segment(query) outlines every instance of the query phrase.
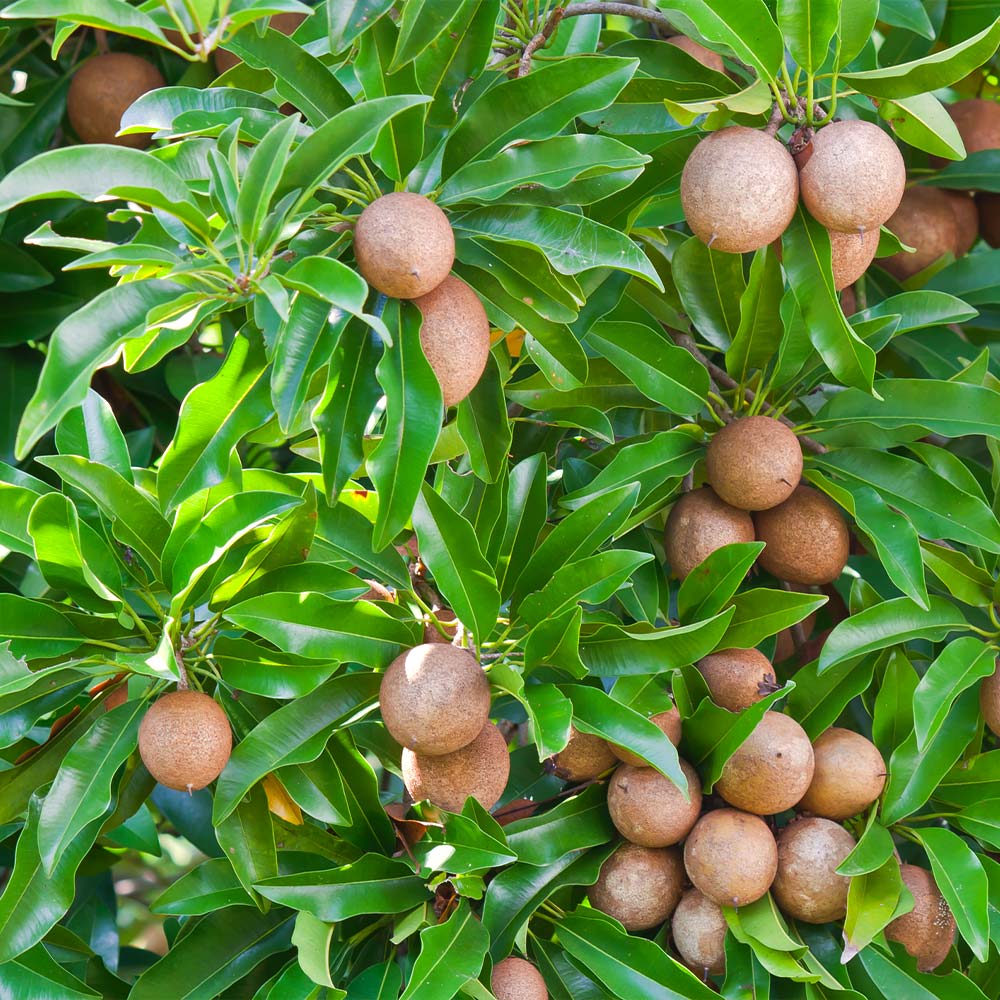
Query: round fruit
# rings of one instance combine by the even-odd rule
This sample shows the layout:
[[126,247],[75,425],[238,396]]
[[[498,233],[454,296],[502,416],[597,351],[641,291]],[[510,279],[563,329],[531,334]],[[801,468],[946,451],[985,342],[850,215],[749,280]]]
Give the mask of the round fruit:
[[777,689],[774,668],[770,661],[756,649],[740,649],[736,648],[718,651],[703,658],[696,666],[704,677],[713,701],[718,705],[733,712],[742,711]]
[[829,583],[837,579],[847,562],[851,542],[847,526],[837,506],[825,495],[810,487],[799,485],[788,500],[776,507],[756,514],[754,520],[757,539],[767,544],[758,559],[760,566],[779,579],[795,584],[818,585]]
[[828,229],[831,243],[832,267],[835,287],[838,292],[852,284],[865,273],[875,257],[879,242],[880,229],[876,228],[859,233],[846,233]]
[[354,251],[359,270],[369,285],[388,296],[403,299],[418,298],[434,290],[448,275],[454,262],[455,248],[453,231],[446,215],[437,205],[422,195],[409,192],[395,192],[378,197],[364,209],[356,223],[354,233]]
[[887,222],[887,226],[903,243],[916,249],[915,254],[902,251],[882,260],[881,265],[898,280],[903,281],[923,270],[946,253],[956,253],[959,243],[959,229],[957,216],[948,195],[936,188],[915,186],[907,189],[897,210]]
[[805,732],[795,720],[785,714],[771,711],[766,713],[745,741],[726,762],[714,789],[729,803],[739,809],[761,815],[772,815],[790,808],[799,802],[812,780],[814,767],[813,749]]
[[854,838],[840,825],[824,818],[799,818],[787,825],[777,837],[778,863],[772,891],[779,906],[787,916],[809,923],[825,923],[845,917],[850,878],[836,874],[836,869],[856,845]]
[[[277,31],[285,35],[292,35],[308,15],[301,13],[286,13],[273,14],[269,21],[269,28]],[[217,74],[222,74],[242,62],[239,57],[223,49],[215,49],[214,58]]]
[[[675,747],[679,745],[681,737],[681,721],[679,713],[676,707],[672,707],[668,710],[651,716],[650,721],[657,725]],[[634,767],[644,767],[648,766],[645,760],[622,746],[611,745],[612,752],[618,760]]]
[[688,782],[688,801],[675,783],[651,767],[634,767],[623,763],[615,772],[608,785],[608,807],[614,825],[626,840],[647,847],[666,847],[677,843],[685,837],[697,821],[701,806],[701,782],[693,767],[682,759],[680,766]]
[[975,199],[979,217],[980,236],[993,248],[1000,247],[1000,194],[981,192],[976,195]]
[[706,463],[708,479],[714,491],[723,501],[736,508],[751,511],[764,510],[778,505],[789,497],[801,478],[803,459],[801,448],[793,431],[783,423],[767,416],[753,416],[733,421],[715,433],[707,448]]
[[128,686],[127,682],[122,682],[112,690],[111,694],[104,700],[104,711],[109,712],[126,703],[128,699]]
[[552,757],[552,768],[555,775],[564,780],[573,782],[589,780],[596,777],[615,766],[618,761],[609,744],[600,737],[579,732],[575,727],[571,727],[569,741],[566,747]]
[[423,756],[431,756],[451,753],[469,744],[477,737],[488,720],[490,705],[490,687],[485,673],[477,660],[466,650],[447,644],[427,643],[415,647],[398,656],[387,669],[381,683],[380,696],[382,716],[390,735],[401,745]]
[[491,980],[491,991],[498,1000],[547,1000],[548,994],[544,980],[537,968],[531,963],[519,957],[511,956],[494,965]]
[[795,213],[799,187],[795,164],[785,147],[765,132],[741,126],[731,126],[713,133],[701,141],[689,156],[682,173],[681,198],[684,215],[693,233],[714,250],[741,253],[767,246],[784,232]]
[[957,229],[957,239],[954,252],[957,257],[963,256],[969,252],[975,244],[979,236],[979,213],[975,199],[968,192],[944,190],[944,193],[948,199],[955,216]]
[[664,537],[664,546],[670,569],[682,580],[714,551],[727,544],[753,541],[755,537],[752,517],[745,511],[736,509],[725,503],[708,487],[685,493],[673,507],[666,522]]
[[222,708],[209,695],[191,690],[176,690],[157,699],[146,713],[139,728],[138,745],[142,760],[149,772],[160,784],[175,790],[191,792],[203,788],[218,777],[228,762],[232,747],[232,733],[229,722]]
[[676,35],[666,39],[667,44],[673,45],[682,50],[706,67],[721,73],[725,71],[723,59],[719,54],[707,48],[688,36]]
[[994,734],[1000,736],[1000,669],[996,669],[993,674],[984,679],[980,688],[980,707],[987,725]]
[[490,348],[490,328],[485,309],[475,292],[461,279],[448,275],[432,291],[416,299],[414,304],[420,309],[422,316],[420,339],[423,351],[441,387],[445,408],[455,405],[467,396],[477,384],[485,368]]
[[616,850],[603,865],[598,879],[588,893],[592,906],[616,919],[629,931],[643,930],[659,925],[671,915],[681,897],[685,876],[681,853],[678,848],[649,848],[626,842]]
[[796,807],[801,811],[834,820],[844,820],[865,810],[881,795],[886,779],[886,768],[882,756],[873,743],[859,733],[833,726],[819,736],[813,745],[814,755],[814,771],[812,781]]
[[[975,99],[967,99],[948,105],[946,109],[953,120],[962,138],[967,154],[984,150],[1000,148],[1000,104],[993,100]],[[934,164],[940,167],[951,161],[934,157]]]
[[816,133],[806,154],[799,175],[802,199],[812,216],[828,229],[855,234],[878,228],[890,218],[900,202],[906,183],[905,165],[898,148],[890,136],[876,125],[860,120],[846,120],[827,125]]
[[900,869],[902,880],[913,896],[914,906],[912,910],[892,921],[885,929],[886,938],[902,943],[909,955],[917,960],[917,969],[922,972],[932,972],[945,958],[953,945],[956,929],[956,923],[948,905],[939,891],[931,874],[923,868],[908,864],[901,864]]
[[152,140],[148,133],[117,136],[123,115],[130,105],[145,93],[164,86],[165,81],[159,70],[147,60],[129,53],[111,52],[88,59],[74,75],[67,94],[67,111],[70,123],[80,140],[85,143],[104,143],[140,149],[147,147]]
[[696,889],[689,889],[682,897],[671,918],[671,931],[676,949],[688,965],[708,975],[721,975],[725,970],[725,942],[728,926],[720,906]]
[[762,897],[771,886],[777,869],[777,847],[773,835],[765,822],[757,816],[736,810],[723,808],[704,814],[693,828],[684,846],[684,862],[688,877],[695,887],[710,900],[721,906],[745,906]]
[[469,796],[475,797],[485,809],[489,810],[498,802],[506,786],[510,769],[510,758],[506,742],[498,727],[487,722],[476,738],[469,744],[451,753],[437,756],[417,755],[407,748],[403,748],[401,769],[405,788],[414,801],[428,800],[435,805],[450,812],[460,812]]

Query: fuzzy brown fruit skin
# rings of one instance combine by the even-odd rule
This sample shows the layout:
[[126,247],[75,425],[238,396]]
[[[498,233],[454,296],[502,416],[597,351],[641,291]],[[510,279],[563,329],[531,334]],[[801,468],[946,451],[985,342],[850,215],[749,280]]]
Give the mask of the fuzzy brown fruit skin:
[[742,711],[777,689],[774,666],[759,650],[734,648],[717,651],[705,657],[697,663],[698,670],[704,677],[713,701],[718,705],[733,712]]
[[710,900],[721,906],[745,906],[762,897],[772,885],[777,868],[777,844],[767,824],[757,816],[739,810],[723,808],[704,814],[687,837],[684,849],[685,868],[692,884]]
[[151,775],[161,784],[175,790],[191,792],[205,787],[221,773],[229,759],[232,747],[232,731],[224,711],[213,699],[204,693],[188,690],[178,690],[164,695],[155,701],[143,718],[139,728],[138,745],[142,760]]
[[531,963],[519,957],[511,956],[494,965],[491,977],[491,991],[498,1000],[547,1000],[548,994],[544,979],[536,967]]
[[448,275],[432,291],[416,299],[414,304],[420,309],[422,316],[420,339],[423,351],[441,387],[445,408],[453,406],[466,397],[477,384],[485,368],[490,348],[490,328],[486,313],[476,293],[463,280]]
[[913,896],[914,909],[894,920],[885,928],[885,934],[888,939],[902,943],[909,955],[917,960],[917,969],[922,972],[932,972],[947,956],[955,939],[956,923],[948,905],[941,894],[930,872],[920,867],[908,864],[901,864],[900,869],[902,880]]
[[379,197],[364,209],[355,224],[354,237],[354,251],[359,270],[368,284],[389,297],[413,300],[432,291],[448,276],[454,261],[455,247],[453,231],[446,215],[436,204],[423,196],[412,192],[394,192]]
[[765,132],[740,126],[731,126],[713,133],[701,141],[689,156],[682,173],[681,198],[684,215],[693,233],[714,250],[733,253],[753,251],[769,244],[784,232],[795,213],[799,190],[799,184],[795,164],[785,147]]
[[726,72],[722,56],[707,48],[688,36],[676,35],[665,39],[666,43],[677,47],[685,52],[705,67],[721,73]]
[[685,881],[685,873],[680,849],[675,847],[661,848],[650,848],[626,842],[615,851],[602,866],[598,880],[587,894],[593,907],[619,920],[627,931],[645,930],[663,923],[673,912],[681,897]]
[[948,195],[936,188],[915,186],[907,189],[898,208],[886,225],[903,243],[916,249],[912,254],[902,251],[880,261],[881,266],[898,280],[903,281],[918,273],[947,253],[956,253],[959,243],[958,220]]
[[664,531],[664,548],[670,568],[676,576],[682,580],[714,551],[727,544],[754,541],[755,537],[753,521],[749,513],[732,507],[724,502],[709,488],[701,488],[684,494],[671,509]]
[[150,134],[136,134],[117,136],[123,114],[129,106],[145,93],[164,86],[166,82],[159,70],[147,60],[128,53],[112,52],[90,58],[74,75],[67,96],[67,112],[71,125],[83,143],[106,143],[138,149],[147,148],[152,140]]
[[987,726],[996,735],[1000,736],[1000,666],[992,674],[983,680],[980,689],[980,707]]
[[903,195],[906,181],[906,170],[902,156],[892,138],[877,126],[864,121],[849,120],[828,124],[816,133],[799,175],[802,200],[813,217],[828,229],[855,234],[878,228],[894,213]]
[[812,746],[804,730],[793,718],[774,711],[766,713],[747,739],[727,761],[714,790],[735,808],[760,815],[772,815],[790,808],[799,802],[812,780],[814,768],[814,758]]
[[490,705],[489,681],[479,662],[466,650],[447,644],[425,643],[403,653],[390,664],[381,682],[380,697],[382,716],[390,735],[401,745],[423,756],[449,754],[466,746],[476,738],[488,720]]
[[766,543],[758,559],[759,565],[777,578],[793,584],[818,585],[829,583],[837,579],[845,566],[849,555],[850,539],[848,528],[837,506],[825,495],[810,487],[800,485],[785,503],[755,515],[754,522],[757,539]]
[[615,766],[619,762],[607,741],[600,737],[579,732],[575,727],[571,727],[569,742],[566,747],[552,757],[552,769],[554,774],[563,780],[574,782],[589,780],[596,777]]
[[726,503],[741,510],[756,511],[774,507],[788,498],[801,478],[803,459],[801,448],[794,432],[783,423],[767,416],[753,416],[733,421],[715,433],[708,446],[706,454],[707,475],[713,490]]
[[845,916],[850,879],[835,872],[836,868],[856,846],[854,838],[839,824],[823,818],[799,818],[788,824],[777,836],[778,856],[777,872],[771,889],[776,901],[785,914],[803,922],[819,924],[841,919]]
[[680,766],[688,782],[689,801],[685,801],[683,793],[671,780],[650,767],[637,768],[623,763],[616,771],[608,784],[608,807],[614,825],[627,840],[645,847],[667,847],[682,841],[698,819],[701,806],[701,782],[693,767],[682,759]]
[[[675,747],[680,744],[682,728],[680,716],[675,705],[668,710],[650,717],[650,721],[657,725]],[[610,748],[615,757],[620,761],[631,766],[640,768],[649,766],[645,760],[626,748],[611,744]]]
[[976,195],[975,200],[979,217],[979,232],[983,239],[993,248],[1000,248],[1000,194],[981,192]]
[[[292,35],[309,15],[302,13],[292,13],[287,12],[274,14],[270,17],[268,27],[288,36]],[[217,73],[220,75],[243,62],[240,58],[234,54],[223,49],[215,49],[214,58]],[[252,32],[256,31],[256,27],[248,26],[246,30]]]
[[684,893],[671,918],[671,931],[675,947],[687,965],[707,975],[721,975],[725,970],[725,942],[728,926],[720,906],[693,887]]
[[[1000,148],[1000,104],[993,100],[975,99],[966,99],[946,106],[947,111],[954,122],[963,141],[967,154],[988,149]],[[939,169],[954,161],[932,155],[931,164],[935,169]]]
[[428,800],[434,805],[451,812],[460,812],[468,796],[474,796],[485,809],[490,810],[502,796],[509,776],[510,758],[506,742],[498,727],[488,722],[471,743],[453,753],[436,756],[415,755],[410,749],[403,748],[401,767],[404,786],[414,801]]
[[875,257],[879,242],[880,229],[876,228],[859,233],[846,233],[828,229],[831,242],[832,265],[835,289],[841,291],[851,285],[866,272]]
[[957,236],[955,250],[956,257],[964,256],[972,249],[979,237],[979,212],[976,201],[969,193],[961,191],[953,191],[945,190],[944,192],[955,215]]
[[811,783],[797,806],[797,810],[833,820],[844,820],[865,811],[881,794],[886,780],[886,767],[883,757],[875,745],[862,735],[846,729],[831,727],[819,736],[814,743],[814,773]]

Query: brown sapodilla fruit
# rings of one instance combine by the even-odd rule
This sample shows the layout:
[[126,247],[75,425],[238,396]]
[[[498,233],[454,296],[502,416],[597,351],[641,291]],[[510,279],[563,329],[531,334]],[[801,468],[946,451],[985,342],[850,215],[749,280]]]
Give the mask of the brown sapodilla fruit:
[[446,215],[436,204],[422,195],[410,192],[393,192],[377,198],[364,209],[356,222],[354,232],[354,251],[359,270],[369,285],[388,296],[403,299],[414,299],[433,291],[448,275],[454,262],[455,250],[454,234]]
[[541,974],[533,964],[519,957],[511,956],[502,960],[494,966],[491,977],[491,991],[498,1000],[547,1000],[548,994],[545,982]]
[[616,765],[618,760],[607,741],[600,737],[580,732],[575,727],[571,727],[569,742],[565,748],[553,756],[551,765],[554,774],[563,780],[574,782],[593,779]]
[[680,842],[688,833],[697,820],[701,806],[701,783],[697,773],[691,765],[682,760],[679,765],[688,781],[688,801],[678,785],[651,767],[636,768],[624,763],[615,771],[608,784],[608,808],[614,825],[626,840],[647,847],[666,847]]
[[721,975],[725,970],[725,942],[728,926],[724,915],[719,905],[695,888],[685,891],[673,914],[671,921],[671,931],[675,947],[687,964],[705,975]]
[[986,724],[994,734],[1000,736],[1000,666],[992,674],[983,680],[980,689],[980,705]]
[[915,254],[902,251],[880,261],[882,267],[898,280],[903,281],[916,274],[947,253],[956,253],[959,242],[958,220],[948,195],[938,188],[915,186],[907,189],[896,211],[886,224],[902,243],[915,248]]
[[86,61],[74,75],[67,94],[67,112],[71,125],[83,143],[104,143],[140,149],[146,148],[152,141],[148,132],[117,136],[123,114],[129,106],[145,93],[164,86],[166,82],[159,70],[146,59],[129,53],[112,52],[96,56]]
[[[681,738],[682,725],[679,713],[675,705],[668,710],[651,716],[650,721],[657,725],[675,747],[679,745]],[[626,748],[611,744],[611,750],[617,759],[634,767],[648,767],[645,760]]]
[[954,941],[956,924],[950,909],[939,890],[930,872],[918,866],[902,863],[900,870],[902,880],[913,896],[914,906],[912,910],[896,918],[886,927],[885,934],[888,939],[901,943],[910,955],[917,960],[917,969],[922,972],[931,972],[944,961]]
[[975,200],[979,217],[979,232],[983,239],[993,248],[1000,247],[1000,194],[985,192],[981,192],[976,195]]
[[813,749],[806,733],[794,719],[780,712],[772,711],[766,713],[748,737],[727,761],[714,790],[735,808],[760,815],[772,815],[790,808],[799,802],[812,780],[814,768]]
[[488,720],[490,704],[490,687],[485,673],[477,660],[466,650],[448,644],[424,643],[400,654],[387,669],[380,686],[381,715],[391,736],[402,746],[424,756],[447,754],[466,746],[476,738]]
[[[946,105],[946,109],[953,120],[963,141],[967,154],[989,149],[1000,148],[1000,104],[994,100],[977,99],[973,98]],[[932,157],[931,162],[937,169],[952,161],[938,157]]]
[[664,535],[664,546],[669,568],[682,580],[714,551],[727,544],[755,541],[753,521],[749,513],[726,504],[709,488],[701,488],[684,494],[674,505],[667,519]]
[[875,257],[879,243],[880,229],[876,228],[859,233],[846,233],[828,229],[831,243],[832,265],[835,287],[838,292],[852,284],[865,273]]
[[979,212],[976,201],[968,192],[944,190],[956,218],[957,234],[957,240],[954,252],[957,258],[963,256],[969,252],[975,244],[979,237]]
[[490,330],[488,318],[481,302],[472,288],[459,278],[448,275],[430,292],[416,299],[414,303],[423,315],[420,336],[422,349],[441,387],[445,408],[455,405],[467,396],[477,384],[485,368],[490,348]]
[[854,838],[839,824],[826,819],[812,817],[793,820],[777,836],[778,856],[777,872],[771,890],[778,905],[785,914],[803,922],[819,924],[841,919],[845,916],[850,878],[836,873],[836,869],[857,844]]
[[777,689],[774,666],[758,649],[731,648],[718,651],[705,657],[697,663],[698,670],[704,677],[713,701],[718,705],[733,712],[742,711]]
[[403,749],[401,767],[404,786],[414,801],[429,800],[432,804],[451,812],[460,812],[467,798],[473,795],[486,810],[491,809],[503,794],[510,773],[510,759],[506,741],[498,728],[489,721],[471,743],[449,754],[434,756],[417,755],[407,748]]
[[673,45],[682,50],[706,67],[721,73],[726,72],[722,56],[702,45],[690,37],[682,35],[676,35],[666,39],[667,44]]
[[777,869],[777,848],[774,837],[767,825],[760,817],[733,809],[722,808],[706,813],[693,828],[684,846],[684,862],[688,877],[694,886],[710,900],[721,906],[745,906],[762,897],[771,886]]
[[829,583],[837,579],[847,562],[850,544],[848,528],[838,508],[826,495],[811,487],[799,485],[788,500],[774,508],[756,513],[754,520],[757,539],[766,543],[758,559],[759,565],[777,578],[793,584],[818,585]]
[[803,459],[801,448],[794,432],[784,424],[770,417],[758,415],[735,420],[716,432],[709,443],[706,454],[707,477],[714,491],[723,501],[739,509],[753,511],[771,508],[781,503],[789,497],[801,478]]
[[[292,35],[309,15],[302,13],[286,12],[272,15],[269,20],[268,27],[288,36]],[[238,56],[224,49],[215,49],[214,58],[217,73],[220,75],[237,65],[242,61]],[[247,26],[246,31],[253,32],[257,30],[255,26]]]
[[223,709],[209,695],[191,690],[176,690],[157,699],[145,714],[139,728],[138,745],[142,760],[149,772],[160,784],[175,790],[191,792],[205,787],[221,773],[229,759],[232,747],[232,730]]
[[896,210],[904,191],[906,180],[905,163],[893,139],[876,125],[861,120],[847,120],[832,123],[818,130],[801,157],[799,177],[802,199],[812,216],[828,229],[855,234],[880,227]]
[[685,881],[684,867],[680,850],[676,847],[650,848],[626,842],[619,847],[602,866],[598,880],[587,892],[592,906],[616,919],[629,931],[645,930],[663,923],[674,910],[681,897]]
[[684,215],[693,233],[713,249],[725,252],[740,253],[756,250],[769,244],[784,232],[795,213],[799,190],[795,164],[784,145],[763,131],[736,125],[724,128],[703,139],[689,156],[682,173],[681,198]]
[[886,779],[886,767],[882,755],[872,742],[860,734],[843,728],[830,727],[814,741],[814,771],[811,783],[797,806],[798,810],[834,820],[843,820],[854,816],[868,808],[881,795]]

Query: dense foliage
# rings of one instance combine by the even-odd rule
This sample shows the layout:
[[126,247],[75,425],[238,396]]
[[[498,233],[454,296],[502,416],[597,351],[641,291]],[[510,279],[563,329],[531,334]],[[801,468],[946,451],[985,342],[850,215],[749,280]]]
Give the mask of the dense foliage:
[[[680,172],[704,134],[738,122],[802,144],[834,119],[879,124],[923,187],[1000,193],[1000,148],[966,153],[945,103],[991,92],[1000,28],[988,5],[949,0],[674,0],[642,5],[485,0],[145,0],[17,0],[3,9],[2,156],[0,502],[0,997],[393,998],[489,997],[491,967],[512,953],[532,960],[553,997],[1000,998],[1000,751],[979,707],[1000,643],[1000,393],[994,332],[1000,301],[1000,249],[946,253],[902,284],[876,261],[840,302],[827,231],[799,206],[777,245],[743,255],[710,248],[684,224]],[[814,925],[784,916],[772,896],[726,908],[725,972],[707,977],[677,960],[669,922],[632,933],[588,902],[588,891],[621,840],[606,808],[608,772],[577,781],[549,761],[575,733],[603,737],[685,787],[681,760],[697,769],[708,807],[722,804],[712,787],[769,709],[787,712],[813,741],[834,725],[871,738],[889,772],[879,801],[844,823],[858,844],[839,869],[851,878],[844,919]],[[780,418],[800,436],[805,482],[836,502],[852,530],[849,564],[832,584],[791,585],[759,566],[760,540],[725,544],[682,581],[664,556],[664,522],[678,498],[706,482],[705,447],[719,428],[750,414]],[[498,805],[449,812],[405,799],[399,750],[379,712],[380,679],[397,655],[429,639],[473,650],[488,672],[492,718],[510,747],[510,776]],[[457,246],[453,270],[485,304],[493,346],[473,392],[450,408],[421,346],[421,310],[369,288],[355,262],[352,232],[362,209],[387,191],[424,193],[447,213]],[[177,685],[210,695],[228,718],[234,750],[217,782],[191,793],[157,784],[137,751],[148,706]],[[138,98],[120,121],[133,146],[85,143],[66,117],[67,87],[81,66],[108,49],[151,60],[167,84]],[[115,872],[141,873],[177,837],[202,853],[150,906],[164,920],[165,953],[121,941]],[[883,930],[914,904],[899,863],[928,869],[954,917],[958,935],[942,965],[927,973]],[[776,683],[740,712],[719,707],[695,664],[716,650],[757,648],[775,663]],[[682,32],[724,57],[722,72],[663,39]],[[679,749],[648,718],[675,705],[683,723]],[[883,228],[878,257],[907,253]],[[279,32],[268,17],[310,15]]]

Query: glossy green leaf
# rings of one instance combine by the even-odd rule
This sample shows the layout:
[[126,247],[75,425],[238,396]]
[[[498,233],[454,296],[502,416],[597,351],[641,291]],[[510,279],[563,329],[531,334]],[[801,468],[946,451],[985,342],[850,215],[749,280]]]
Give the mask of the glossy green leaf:
[[826,57],[830,42],[838,26],[840,11],[840,3],[833,0],[779,0],[777,11],[777,21],[793,58],[807,73],[816,73]]
[[717,615],[729,602],[740,586],[764,546],[762,542],[727,544],[716,550],[685,577],[678,593],[678,614],[682,622],[694,622]]
[[897,916],[912,909],[912,902],[901,878],[898,859],[890,857],[882,866],[871,872],[854,876],[851,880],[848,892],[847,909],[844,925],[844,951],[841,961],[845,963],[855,955],[865,950],[878,934]]
[[516,854],[522,864],[544,866],[569,853],[606,843],[614,837],[614,828],[607,811],[606,794],[600,786],[590,786],[578,794],[564,800],[545,812],[511,822],[504,827],[508,845]]
[[737,594],[731,603],[735,611],[725,636],[726,647],[749,648],[757,646],[761,641],[804,619],[826,603],[824,595],[804,594],[793,591],[782,591],[763,588],[755,588]]
[[672,276],[685,311],[700,334],[721,350],[728,349],[738,334],[742,320],[741,301],[747,287],[740,256],[710,249],[696,237],[691,237],[678,248],[672,259]]
[[66,414],[56,429],[56,446],[60,453],[76,455],[111,468],[127,480],[132,481],[131,461],[126,440],[118,424],[111,406],[102,396],[92,390],[88,390],[82,405]]
[[490,942],[488,933],[467,902],[463,899],[445,922],[424,929],[420,935],[420,951],[401,1000],[430,1000],[434,997],[453,996],[463,984],[477,977],[481,968]]
[[268,805],[267,795],[262,785],[255,785],[225,819],[215,825],[215,831],[219,844],[243,887],[253,897],[253,884],[278,875],[278,859],[275,843],[275,836]]

